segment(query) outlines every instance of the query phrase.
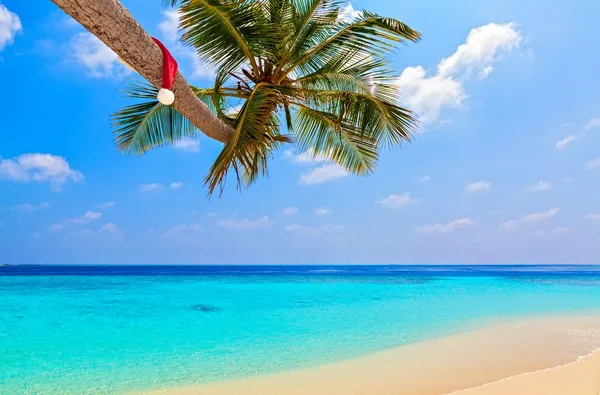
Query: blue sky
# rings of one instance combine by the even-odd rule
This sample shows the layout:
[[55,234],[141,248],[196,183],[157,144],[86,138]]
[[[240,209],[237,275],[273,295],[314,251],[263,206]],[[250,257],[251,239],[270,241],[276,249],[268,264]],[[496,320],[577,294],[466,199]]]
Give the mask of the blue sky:
[[[419,113],[424,124],[414,142],[399,151],[384,153],[377,174],[366,178],[350,176],[329,163],[311,161],[296,152],[281,150],[271,162],[270,177],[239,193],[231,183],[221,198],[207,199],[202,180],[221,145],[204,137],[137,157],[122,156],[113,146],[109,115],[126,102],[119,93],[130,72],[117,61],[116,56],[48,1],[40,1],[34,8],[19,0],[0,1],[0,68],[3,78],[0,160],[0,263],[235,263],[239,264],[392,263],[600,263],[600,78],[600,53],[596,50],[600,35],[595,16],[600,14],[600,4],[587,1],[432,1],[354,0],[345,15],[364,8],[404,21],[424,34],[422,42],[402,48],[392,58],[404,91],[403,103]],[[209,87],[211,71],[174,41],[173,18],[157,1],[126,0],[122,2],[148,31],[170,46],[190,83]]]

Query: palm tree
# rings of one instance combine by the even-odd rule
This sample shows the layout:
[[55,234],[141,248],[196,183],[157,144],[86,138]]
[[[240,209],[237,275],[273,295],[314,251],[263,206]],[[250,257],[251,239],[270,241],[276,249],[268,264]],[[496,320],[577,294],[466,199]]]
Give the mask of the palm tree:
[[[200,58],[217,71],[214,86],[210,88],[175,86],[177,100],[174,106],[164,106],[155,99],[160,83],[159,73],[140,73],[151,82],[132,81],[125,90],[126,96],[138,100],[113,114],[117,147],[121,152],[141,154],[151,149],[197,133],[197,127],[205,132],[207,127],[190,113],[190,108],[181,108],[181,94],[177,89],[189,89],[212,115],[203,121],[219,122],[219,138],[225,145],[205,179],[209,194],[219,188],[222,193],[228,171],[233,169],[239,185],[248,185],[267,172],[268,158],[284,143],[294,143],[299,151],[326,157],[352,174],[365,175],[374,172],[381,148],[399,146],[409,140],[416,123],[412,113],[399,105],[399,85],[386,57],[398,42],[418,41],[420,34],[398,20],[363,11],[351,21],[339,20],[342,2],[334,0],[163,0],[164,4],[178,9],[183,43],[194,48]],[[130,54],[136,50],[130,49],[119,54],[138,71],[139,60]],[[52,0],[57,3],[81,2],[86,0]],[[98,36],[106,42],[112,41],[101,32]],[[96,19],[89,24],[97,30]],[[195,102],[188,97],[184,97],[184,102]],[[108,3],[115,0],[94,0]]]

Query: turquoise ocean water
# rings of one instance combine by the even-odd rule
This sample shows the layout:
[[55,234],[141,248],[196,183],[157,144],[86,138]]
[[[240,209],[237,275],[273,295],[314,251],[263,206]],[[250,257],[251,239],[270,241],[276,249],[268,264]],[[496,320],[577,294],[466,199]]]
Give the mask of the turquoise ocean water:
[[126,393],[131,391],[178,386],[281,371],[344,359],[407,343],[450,334],[493,321],[510,317],[600,311],[600,266],[370,266],[330,267],[326,266],[266,267],[146,266],[142,267],[0,266],[0,394]]

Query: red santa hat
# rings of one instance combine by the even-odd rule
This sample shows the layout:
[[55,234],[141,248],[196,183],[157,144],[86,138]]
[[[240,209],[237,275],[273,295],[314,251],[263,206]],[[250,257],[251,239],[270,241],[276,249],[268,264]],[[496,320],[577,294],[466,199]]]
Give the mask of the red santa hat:
[[152,38],[154,41],[160,48],[163,54],[163,72],[161,88],[158,93],[157,98],[160,103],[164,105],[172,105],[175,99],[175,96],[171,89],[172,89],[178,70],[178,64],[166,47],[156,38]]

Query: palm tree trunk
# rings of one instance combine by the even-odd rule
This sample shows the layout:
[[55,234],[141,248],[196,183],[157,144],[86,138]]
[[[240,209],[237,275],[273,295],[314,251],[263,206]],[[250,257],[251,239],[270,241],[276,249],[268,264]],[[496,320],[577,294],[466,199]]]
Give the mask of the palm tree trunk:
[[[50,0],[85,27],[88,31],[96,36],[117,54],[122,59],[156,87],[160,88],[162,77],[162,53],[145,30],[140,26],[127,9],[122,6],[118,0]],[[173,106],[187,118],[200,130],[209,137],[224,143],[228,141],[233,129],[214,116],[206,105],[198,99],[188,85],[187,81],[178,73],[173,88],[176,98]]]

